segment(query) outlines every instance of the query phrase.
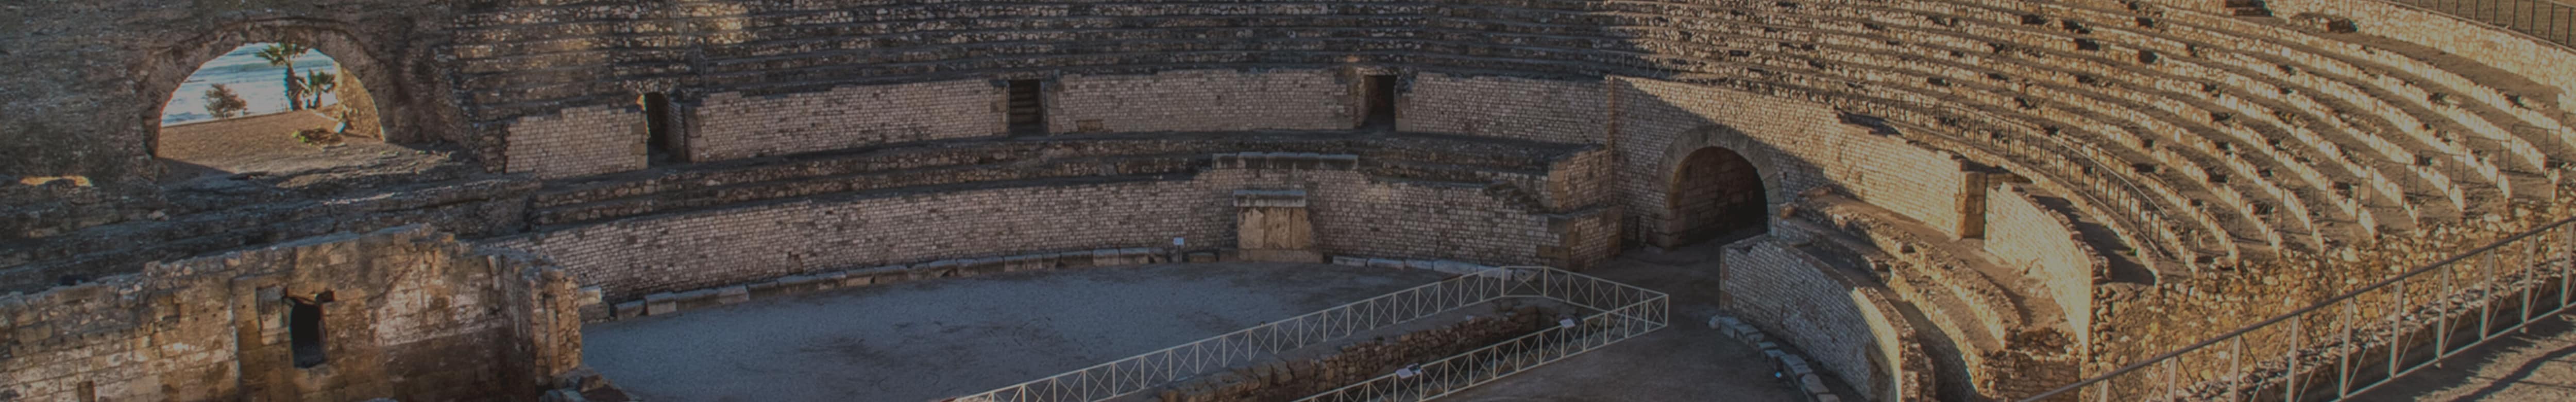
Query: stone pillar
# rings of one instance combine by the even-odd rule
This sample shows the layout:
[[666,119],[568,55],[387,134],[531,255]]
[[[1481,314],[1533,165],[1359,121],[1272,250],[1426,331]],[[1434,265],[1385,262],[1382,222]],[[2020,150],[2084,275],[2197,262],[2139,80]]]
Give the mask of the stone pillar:
[[1239,190],[1232,193],[1239,211],[1237,245],[1241,261],[1323,263],[1322,255],[1315,250],[1312,226],[1306,200],[1306,192],[1302,190]]

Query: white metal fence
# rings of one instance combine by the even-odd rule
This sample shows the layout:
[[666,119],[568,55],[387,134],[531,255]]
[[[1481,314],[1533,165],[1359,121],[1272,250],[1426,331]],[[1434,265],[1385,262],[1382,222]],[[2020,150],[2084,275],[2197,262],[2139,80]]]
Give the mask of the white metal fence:
[[[1224,371],[1284,352],[1504,298],[1545,298],[1597,311],[1574,328],[1556,328],[1507,341],[1467,355],[1503,356],[1487,350],[1516,345],[1528,350],[1561,350],[1539,362],[1515,367],[1527,368],[1660,328],[1667,324],[1665,294],[1581,274],[1544,267],[1503,267],[1481,271],[1081,369],[950,400],[960,402],[1098,402],[1146,391],[1204,374]],[[1465,386],[1483,383],[1504,374],[1492,374]],[[1440,362],[1461,360],[1457,356]]]
[[2024,401],[2114,401],[2245,400],[2301,402],[2342,400],[2410,374],[2493,338],[2513,332],[2532,321],[2576,306],[2576,229],[2576,219],[2557,221],[2327,300],[2174,351],[2131,364],[2093,378],[2020,400]]

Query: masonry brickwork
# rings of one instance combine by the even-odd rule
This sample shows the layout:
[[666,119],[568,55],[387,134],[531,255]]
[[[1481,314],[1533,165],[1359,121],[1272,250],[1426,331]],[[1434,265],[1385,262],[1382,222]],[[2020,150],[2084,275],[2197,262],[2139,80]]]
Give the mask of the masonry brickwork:
[[732,92],[708,95],[693,108],[687,144],[691,161],[715,161],[750,157],[857,148],[912,142],[1002,135],[1005,130],[1003,108],[997,104],[1003,97],[1003,90],[988,80],[954,81],[836,87],[826,92],[753,96]]
[[1405,131],[1452,133],[1490,137],[1568,143],[1602,143],[1608,140],[1608,88],[1600,82],[1522,78],[1505,76],[1464,76],[1436,73],[1422,73],[1415,76],[1401,96],[1397,129]]
[[646,126],[643,115],[636,107],[596,107],[568,109],[557,115],[524,118],[508,126],[509,142],[513,149],[506,162],[506,172],[528,174],[542,178],[559,178],[636,170],[646,167],[648,150]]
[[1352,83],[1334,70],[1314,69],[1248,70],[1170,70],[1149,75],[1068,75],[1057,78],[1045,95],[1047,125],[1052,132],[1107,132],[1315,130],[1349,129],[1356,123]]
[[[0,369],[0,394],[24,400],[362,400],[381,397],[408,400],[528,400],[581,363],[578,306],[582,296],[569,276],[529,256],[483,253],[427,228],[407,227],[366,234],[321,237],[229,254],[151,264],[144,272],[38,293],[0,296],[0,315],[13,330],[0,335],[9,364]],[[318,365],[298,367],[289,311],[296,302],[319,303]]]

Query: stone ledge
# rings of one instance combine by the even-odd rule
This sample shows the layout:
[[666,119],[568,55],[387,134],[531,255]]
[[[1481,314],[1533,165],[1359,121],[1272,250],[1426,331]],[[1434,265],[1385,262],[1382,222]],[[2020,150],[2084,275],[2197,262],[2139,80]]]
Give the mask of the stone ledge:
[[1734,317],[1723,314],[1711,316],[1708,325],[1725,335],[1757,349],[1774,364],[1776,376],[1791,387],[1801,390],[1806,396],[1805,402],[1841,402],[1841,397],[1835,394],[1824,384],[1824,374],[1816,370],[1804,355],[1794,350],[1786,348],[1758,329]]
[[890,284],[950,277],[969,277],[1012,272],[1067,268],[1101,267],[1171,262],[1164,250],[1152,248],[1117,248],[1013,255],[1009,256],[941,260],[905,265],[890,265],[820,273],[784,276],[768,281],[679,292],[655,293],[636,300],[618,303],[608,309],[613,313],[597,316],[584,316],[585,323],[673,314],[679,312],[828,290]]

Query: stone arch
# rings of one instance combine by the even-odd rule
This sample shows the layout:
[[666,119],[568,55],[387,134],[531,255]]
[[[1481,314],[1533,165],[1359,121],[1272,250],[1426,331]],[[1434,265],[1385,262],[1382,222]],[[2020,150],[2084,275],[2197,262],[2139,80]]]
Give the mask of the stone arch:
[[422,123],[405,117],[439,112],[412,106],[393,66],[386,62],[394,59],[365,45],[346,23],[301,19],[287,19],[243,23],[168,42],[151,52],[135,75],[136,97],[146,100],[136,112],[145,133],[143,150],[146,158],[160,156],[161,115],[177,89],[203,64],[239,47],[255,43],[295,43],[305,45],[333,59],[354,83],[368,94],[374,109],[375,124],[388,142],[403,143],[433,142],[441,138],[425,131]]
[[1781,181],[1775,171],[1777,156],[1768,146],[1731,127],[1710,125],[1684,133],[1669,146],[1663,158],[1664,177],[1660,219],[1647,224],[1650,232],[1645,240],[1656,246],[1668,249],[1702,242],[1733,234],[1767,231],[1771,206],[1782,200]]

